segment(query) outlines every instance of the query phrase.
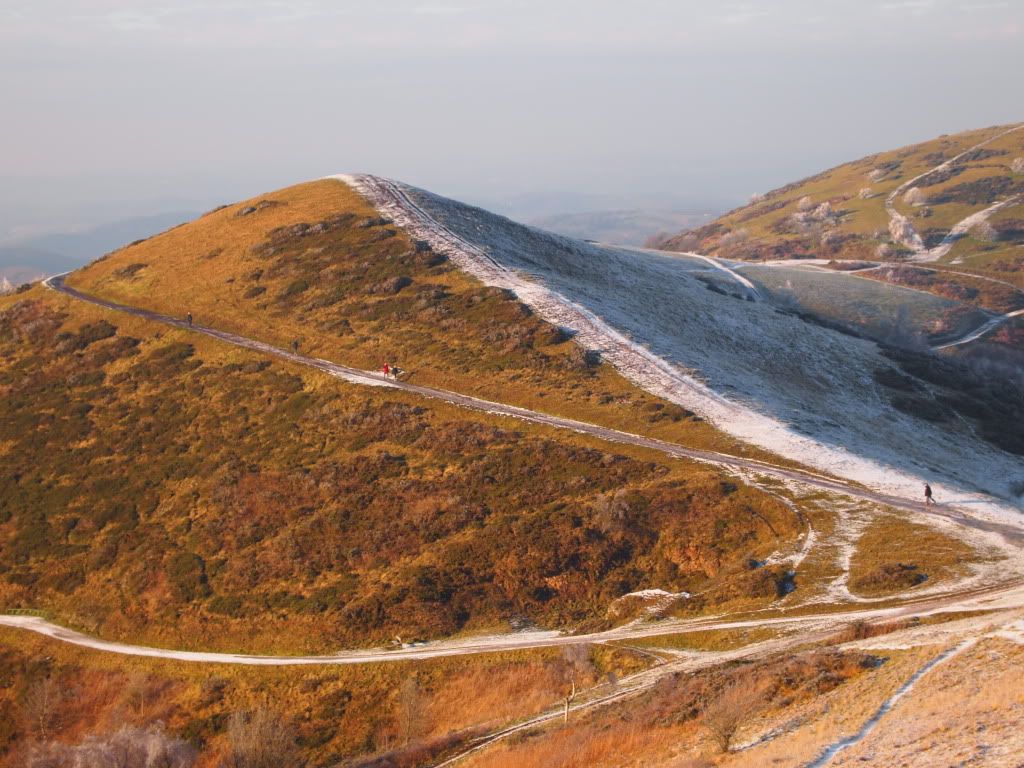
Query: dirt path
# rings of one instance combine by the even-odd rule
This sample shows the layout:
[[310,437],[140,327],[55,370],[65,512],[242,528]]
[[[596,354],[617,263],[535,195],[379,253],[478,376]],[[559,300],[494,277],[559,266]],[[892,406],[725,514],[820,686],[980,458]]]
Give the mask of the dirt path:
[[[893,268],[907,265],[895,262],[878,262],[859,269],[838,271],[829,269],[819,264],[802,261],[783,260],[766,265],[790,268],[800,267],[813,270],[819,273],[825,273],[884,283],[931,296],[937,295],[928,291],[911,286],[868,277],[864,273],[877,271],[884,268]],[[958,338],[930,347],[934,352],[972,342],[988,334],[1010,319],[1024,315],[1024,309],[992,317],[974,329],[968,331]],[[933,273],[959,275],[1006,286],[1019,293],[1024,293],[1022,289],[1006,281],[981,275],[932,266],[926,267],[914,262],[914,268]],[[751,264],[746,266],[766,266],[761,264]]]
[[0,626],[29,631],[76,646],[127,656],[169,659],[192,663],[268,666],[349,665],[409,661],[586,644],[620,643],[638,639],[716,630],[728,630],[799,627],[802,631],[793,636],[793,642],[804,642],[811,632],[830,632],[855,621],[891,620],[953,613],[976,612],[1024,607],[1024,582],[1013,581],[1000,585],[970,588],[950,594],[927,597],[912,597],[894,605],[799,614],[800,606],[795,606],[790,616],[771,609],[750,613],[743,617],[712,616],[688,620],[666,620],[650,623],[632,623],[601,632],[573,635],[543,631],[477,636],[392,649],[380,648],[341,651],[332,655],[277,656],[166,649],[99,639],[61,626],[35,616],[0,615]]
[[1024,316],[1024,308],[1007,314],[995,317],[986,322],[976,329],[955,340],[932,347],[933,350],[937,351],[969,343],[978,339],[986,335],[997,328],[1005,322],[1016,317]]
[[911,261],[936,261],[948,254],[959,240],[965,237],[971,229],[985,222],[994,214],[1006,208],[1017,205],[1021,200],[1021,196],[1015,196],[996,203],[984,209],[966,217],[955,225],[939,244],[927,252],[927,258],[911,259]]
[[[355,664],[431,658],[588,643],[599,643],[714,629],[734,629],[780,625],[830,626],[858,619],[870,620],[953,610],[985,610],[992,607],[1024,605],[1024,585],[1014,583],[998,587],[977,588],[946,596],[912,599],[893,606],[801,615],[780,615],[778,611],[756,614],[751,618],[714,618],[629,625],[604,632],[574,636],[545,631],[469,638],[394,650],[376,649],[343,652],[329,656],[282,657],[170,650],[106,641],[69,630],[36,617],[0,615],[0,625],[32,631],[65,642],[97,650],[128,655],[175,659],[179,661],[252,665]],[[760,461],[689,448],[643,436],[446,391],[385,379],[382,375],[296,354],[261,342],[202,326],[189,326],[186,321],[92,297],[66,285],[60,276],[46,280],[47,287],[76,299],[188,331],[201,333],[231,344],[311,367],[355,383],[396,389],[468,408],[585,434],[616,443],[635,445],[683,459],[692,459],[737,471],[741,475],[753,472],[876,503],[920,513],[938,515],[965,526],[997,533],[1014,546],[1024,546],[1024,529],[1016,525],[979,520],[952,508],[930,507],[801,470],[776,466]]]

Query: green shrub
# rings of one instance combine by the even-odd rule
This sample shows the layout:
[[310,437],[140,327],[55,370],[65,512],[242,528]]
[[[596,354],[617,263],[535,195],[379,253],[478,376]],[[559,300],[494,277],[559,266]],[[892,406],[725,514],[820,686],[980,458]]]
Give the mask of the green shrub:
[[180,600],[187,602],[209,596],[210,590],[206,577],[204,560],[192,552],[179,552],[171,557],[167,565],[167,575]]
[[243,615],[244,611],[244,603],[242,598],[236,595],[217,595],[212,598],[208,604],[208,608],[211,612],[232,617],[239,617]]
[[304,292],[309,289],[310,286],[307,280],[303,279],[297,279],[290,283],[281,294],[279,298],[282,299],[286,299]]

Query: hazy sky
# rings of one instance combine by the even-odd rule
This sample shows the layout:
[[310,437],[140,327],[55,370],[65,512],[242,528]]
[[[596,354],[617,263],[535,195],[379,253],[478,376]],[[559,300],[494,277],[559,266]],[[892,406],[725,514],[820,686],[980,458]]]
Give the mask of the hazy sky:
[[155,0],[0,0],[0,236],[172,209],[209,206],[305,179],[342,171],[371,171],[521,214],[610,206],[683,207],[727,203],[863,154],[972,127],[1024,120],[1024,0],[779,0],[775,2],[676,0],[231,0],[199,2]]

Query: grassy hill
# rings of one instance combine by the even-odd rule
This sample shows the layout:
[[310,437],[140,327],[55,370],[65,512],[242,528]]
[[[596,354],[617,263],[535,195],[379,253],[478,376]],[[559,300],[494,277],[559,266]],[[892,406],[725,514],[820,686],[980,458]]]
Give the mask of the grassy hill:
[[[1022,307],[1024,300],[1017,289],[1024,288],[1024,131],[1013,125],[970,131],[862,158],[772,191],[702,227],[658,239],[654,246],[670,250],[696,251],[739,260],[820,258],[837,262],[836,269],[847,269],[859,262],[907,262],[904,267],[871,275],[1004,312]],[[893,229],[887,203],[892,194],[891,210],[908,220],[927,250],[939,246],[952,229],[968,217],[1000,202],[1017,200],[967,228],[942,256],[919,258]],[[971,276],[1005,281],[1008,285]]]
[[[743,619],[832,610],[836,594],[862,609],[954,587],[955,580],[1004,570],[1004,555],[960,528],[913,524],[912,517],[757,476],[745,484],[715,468],[639,448],[426,399],[411,392],[352,384],[310,367],[167,324],[87,303],[39,285],[0,299],[0,607],[30,608],[92,635],[167,648],[289,654],[531,627],[590,630],[634,620],[711,614]],[[8,628],[0,628],[0,766],[77,766],[101,754],[174,755],[180,768],[253,765],[429,766],[528,716],[555,711],[550,721],[470,757],[467,765],[620,765],[624,756],[650,764],[721,751],[708,714],[741,697],[788,750],[792,731],[802,765],[833,738],[832,701],[851,700],[858,718],[870,713],[928,657],[921,649],[870,651],[830,645],[889,631],[919,629],[916,618],[879,627],[829,618],[790,629],[747,625],[644,640],[347,666],[264,667],[119,656]],[[641,390],[505,291],[486,287],[376,212],[340,181],[320,181],[253,198],[113,253],[67,278],[70,285],[97,296],[179,317],[315,356],[368,369],[395,362],[419,382],[684,443],[758,455],[682,408]],[[686,307],[767,309],[696,285]],[[578,690],[579,702],[628,693],[619,703],[562,718],[562,703]],[[912,379],[888,368],[883,386],[915,390]],[[744,765],[745,752],[715,756],[715,764]]]
[[380,216],[363,198],[339,181],[325,180],[298,185],[208,213],[194,222],[116,251],[69,276],[68,284],[94,295],[180,317],[191,311],[196,322],[286,347],[297,341],[300,353],[375,371],[386,361],[403,368],[411,381],[621,428],[731,451],[738,445],[706,424],[647,394],[589,355],[559,329],[539,319],[510,293],[484,286]]
[[[290,652],[507,626],[509,620],[561,627],[601,624],[612,600],[638,588],[707,591],[706,605],[745,596],[769,602],[782,573],[745,566],[786,543],[803,527],[795,514],[769,494],[737,485],[715,470],[552,430],[470,412],[403,393],[357,387],[317,372],[142,319],[96,307],[38,288],[0,300],[0,462],[0,605],[49,609],[59,619],[94,633],[170,646]],[[70,277],[70,284],[99,295],[181,316],[283,346],[297,339],[303,352],[366,367],[397,361],[418,380],[690,442],[728,446],[729,441],[682,409],[645,395],[502,292],[484,288],[385,222],[339,182],[317,182],[221,210],[104,258]]]

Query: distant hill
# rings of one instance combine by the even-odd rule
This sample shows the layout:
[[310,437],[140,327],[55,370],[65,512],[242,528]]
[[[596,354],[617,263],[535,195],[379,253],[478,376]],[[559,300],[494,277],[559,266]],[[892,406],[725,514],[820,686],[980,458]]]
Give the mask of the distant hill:
[[177,211],[106,223],[87,230],[40,235],[0,246],[0,279],[6,278],[14,284],[36,279],[41,276],[60,273],[79,267],[100,256],[133,241],[150,236],[197,217],[197,212]]
[[550,215],[531,220],[531,224],[569,237],[621,245],[640,245],[657,233],[670,232],[697,227],[709,222],[720,210],[690,212],[647,210],[612,210]]
[[1024,298],[1017,289],[1024,288],[1024,123],[973,130],[862,158],[776,189],[707,224],[652,241],[653,247],[684,252],[694,251],[736,260],[821,259],[837,262],[837,268],[886,264],[900,266],[863,274],[1006,312],[1024,307]]

